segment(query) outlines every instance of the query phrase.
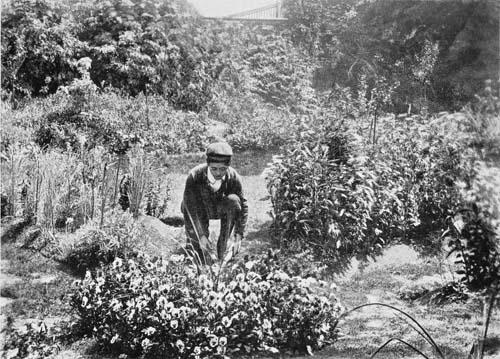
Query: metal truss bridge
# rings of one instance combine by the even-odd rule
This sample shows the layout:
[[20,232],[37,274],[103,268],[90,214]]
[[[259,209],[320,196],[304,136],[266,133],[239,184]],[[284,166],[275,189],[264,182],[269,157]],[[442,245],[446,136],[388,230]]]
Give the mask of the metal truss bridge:
[[241,12],[218,18],[218,19],[225,20],[246,21],[244,20],[254,21],[261,22],[259,21],[265,22],[269,21],[274,22],[286,21],[287,19],[282,16],[282,5],[280,0],[278,0],[271,4],[250,10]]

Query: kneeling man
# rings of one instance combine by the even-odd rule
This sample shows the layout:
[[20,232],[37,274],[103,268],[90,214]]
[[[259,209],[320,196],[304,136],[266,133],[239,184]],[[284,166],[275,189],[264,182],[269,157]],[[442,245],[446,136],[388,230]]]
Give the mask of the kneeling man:
[[209,241],[209,219],[221,219],[220,233],[217,243],[217,255],[221,261],[224,257],[228,241],[234,230],[234,253],[238,251],[244,234],[248,216],[248,204],[243,192],[241,178],[234,168],[230,166],[233,153],[231,147],[226,142],[218,142],[208,145],[206,152],[206,163],[199,165],[192,169],[187,177],[181,209],[184,216],[186,233],[188,238],[188,242],[198,254],[201,260],[205,262],[205,257],[208,253],[213,261],[215,256]]

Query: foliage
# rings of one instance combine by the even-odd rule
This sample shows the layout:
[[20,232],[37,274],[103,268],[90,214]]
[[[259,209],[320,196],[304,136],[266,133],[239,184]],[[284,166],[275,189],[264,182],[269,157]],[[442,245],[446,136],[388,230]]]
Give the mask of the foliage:
[[372,146],[371,151],[379,183],[393,193],[400,209],[402,231],[398,237],[424,251],[433,252],[441,250],[444,242],[458,258],[460,276],[470,290],[484,289],[494,284],[498,275],[498,233],[496,233],[498,214],[495,208],[497,202],[495,158],[498,152],[499,133],[498,128],[498,98],[491,92],[491,87],[487,87],[486,91],[471,108],[465,108],[463,112],[440,115],[433,119],[418,118],[404,119],[385,119],[380,123],[381,133],[376,146]]
[[151,182],[146,195],[146,207],[144,211],[145,214],[157,218],[163,219],[166,213],[167,207],[169,202],[171,198],[170,193],[170,185],[169,181],[165,180],[165,176],[161,177],[156,177],[156,182]]
[[492,1],[469,3],[455,1],[448,4],[437,2],[401,2],[396,0],[358,1],[333,1],[317,0],[305,2],[297,0],[286,0],[284,4],[284,14],[289,19],[288,28],[291,40],[321,62],[321,67],[315,76],[317,88],[330,88],[335,85],[346,86],[356,89],[360,74],[380,75],[388,79],[389,83],[400,84],[392,96],[392,103],[397,112],[440,108],[456,110],[474,98],[474,94],[480,91],[484,81],[489,78],[498,79],[498,55],[499,21],[497,4]]
[[[373,119],[364,117],[368,111],[361,106],[354,108],[348,105],[349,93],[337,91],[335,107],[331,111],[300,123],[295,139],[275,161],[268,178],[274,213],[273,228],[282,246],[292,252],[308,250],[331,267],[342,269],[353,255],[363,258],[377,255],[381,246],[392,240],[411,244],[421,251],[436,253],[443,248],[443,237],[460,256],[461,272],[471,288],[495,282],[497,250],[495,236],[496,220],[495,214],[488,214],[492,207],[478,193],[486,192],[489,199],[494,202],[493,161],[498,151],[498,109],[497,100],[489,86],[485,94],[479,98],[473,108],[461,113],[442,114],[434,118],[420,117],[383,117],[378,120],[376,137]],[[360,116],[348,131],[336,117]],[[487,273],[492,273],[490,282],[481,280]],[[460,232],[449,226],[459,223]]]
[[61,333],[50,332],[44,322],[41,322],[37,325],[27,323],[25,331],[14,330],[10,330],[3,345],[4,357],[10,359],[31,358],[35,359],[42,358],[54,358],[61,348],[57,340],[61,339]]
[[129,214],[122,214],[114,213],[107,216],[105,221],[102,226],[98,226],[95,222],[82,227],[76,233],[76,240],[64,249],[64,255],[63,262],[76,273],[83,274],[88,270],[94,269],[99,266],[108,264],[112,262],[117,258],[127,259],[137,255],[139,247],[137,240],[139,236],[138,230]]
[[214,90],[214,97],[207,107],[208,114],[211,118],[228,124],[227,139],[235,148],[248,149],[274,148],[283,144],[290,138],[290,126],[293,126],[294,114],[309,112],[316,103],[316,95],[312,87],[311,77],[314,66],[305,54],[294,48],[286,37],[281,32],[281,28],[277,25],[270,28],[263,25],[247,24],[229,24],[227,22],[206,24],[213,32],[214,48],[221,49],[218,58],[220,71]]
[[175,154],[198,150],[206,146],[206,119],[201,115],[193,113],[174,110],[159,97],[141,96],[134,98],[111,91],[100,93],[88,81],[78,80],[63,88],[56,94],[24,104],[15,110],[9,108],[3,109],[2,124],[4,125],[1,142],[2,150],[6,151],[9,145],[18,142],[26,143],[32,140],[43,148],[56,148],[78,152],[82,150],[90,150],[97,146],[104,146],[108,151],[117,155],[122,155],[135,144],[142,142],[148,151],[164,151]]
[[141,211],[149,215],[153,215],[158,218],[162,216],[166,209],[169,198],[168,194],[168,181],[165,181],[165,174],[162,168],[156,168],[155,160],[140,147],[136,147],[131,149],[128,154],[129,174],[125,177],[120,186],[121,197],[120,198],[120,203],[123,209],[129,209],[133,216],[137,217]]
[[119,88],[134,96],[139,93],[164,95],[174,107],[186,110],[199,111],[211,97],[211,84],[213,80],[210,71],[211,56],[203,42],[204,36],[203,30],[199,28],[195,18],[182,16],[174,1],[167,2],[151,0],[149,1],[125,1],[103,2],[97,1],[80,9],[82,20],[78,37],[88,43],[88,55],[95,63],[91,71],[91,76],[95,83]]
[[259,41],[255,45],[248,48],[242,55],[250,73],[249,91],[258,95],[267,103],[270,103],[278,107],[282,107],[289,108],[292,112],[303,111],[305,106],[310,105],[313,101],[314,94],[312,93],[311,82],[312,65],[305,56],[292,47],[283,36],[274,36],[268,35],[263,40]]
[[[294,252],[308,249],[329,266],[339,270],[345,269],[353,255],[362,258],[372,257],[378,253],[388,233],[379,228],[376,219],[377,197],[375,193],[378,189],[374,173],[370,171],[366,157],[357,155],[353,146],[355,136],[333,118],[319,117],[308,122],[303,120],[299,127],[298,134],[295,140],[274,163],[268,174],[268,188],[270,192],[274,213],[273,228],[282,246]],[[392,208],[383,208],[390,213]]]
[[[8,160],[7,171],[1,181],[7,185],[8,192],[5,197],[9,202],[10,215],[21,216],[28,219],[33,218],[35,223],[51,230],[62,229],[73,231],[90,220],[99,220],[103,222],[107,211],[117,205],[118,178],[120,171],[125,173],[136,157],[133,151],[130,152],[131,164],[121,160],[122,156],[116,156],[105,151],[103,147],[99,146],[89,150],[82,148],[77,154],[70,151],[52,150],[42,151],[36,144],[22,145],[18,143],[10,146],[4,154]],[[169,197],[169,181],[164,178],[165,171],[153,155],[149,155],[142,153],[147,159],[147,167],[141,175],[145,186],[141,194],[142,198],[135,203],[134,211],[138,214],[140,212],[161,217],[167,208]]]
[[93,83],[101,88],[111,86],[133,96],[140,94],[163,96],[174,108],[199,112],[212,97],[212,89],[219,65],[209,44],[209,37],[196,16],[184,16],[186,12],[193,14],[193,10],[183,1],[97,1],[90,3],[74,2],[69,4],[51,3],[41,1],[17,0],[5,8],[2,17],[2,70],[9,75],[2,78],[2,89],[8,94],[27,96],[36,96],[54,93],[61,87],[81,78],[79,67],[81,58],[88,58],[91,62],[89,73]]
[[[196,267],[191,265],[183,256],[173,256],[170,261],[144,258],[137,261],[116,259],[112,265],[92,275],[89,271],[72,298],[72,304],[81,317],[80,324],[88,334],[96,338],[101,346],[117,352],[136,355],[141,353],[147,357],[156,357],[160,356],[176,358],[200,357],[222,357],[226,354],[247,353],[266,351],[297,350],[303,352],[319,349],[336,338],[334,327],[341,308],[336,302],[315,294],[310,285],[311,281],[298,277],[291,277],[281,270],[269,268],[264,261],[250,262],[224,267],[217,278],[197,274]],[[254,266],[262,270],[258,273],[253,270]]]
[[[290,140],[290,136],[293,132],[293,120],[294,116],[289,112],[275,108],[274,106],[261,103],[258,99],[250,97],[243,101],[235,98],[226,110],[231,112],[228,116],[222,118],[230,124],[226,137],[227,140],[235,150],[262,149],[271,149],[280,147]],[[235,112],[237,105],[240,101],[243,102],[240,110]]]
[[75,202],[77,190],[74,186],[81,180],[80,163],[75,155],[66,153],[62,151],[54,150],[44,153],[39,147],[32,143],[24,145],[16,143],[9,146],[5,154],[9,160],[9,165],[7,169],[8,178],[4,183],[9,184],[8,196],[12,206],[12,215],[36,219],[36,223],[46,227],[54,229],[62,218],[71,213],[76,214]]
[[457,256],[461,269],[462,280],[470,288],[476,290],[485,290],[494,296],[498,294],[500,279],[500,202],[499,182],[500,174],[496,160],[498,153],[498,142],[500,138],[498,119],[500,112],[500,102],[498,97],[492,93],[491,87],[487,87],[483,95],[479,96],[473,113],[469,112],[462,119],[462,123],[464,132],[463,143],[472,150],[465,159],[471,162],[471,173],[470,177],[463,178],[456,184],[460,191],[460,203],[453,218],[451,230],[455,234],[451,236],[450,246]]
[[453,183],[458,176],[467,173],[467,168],[460,164],[460,148],[451,143],[445,144],[442,135],[446,130],[442,128],[443,123],[422,118],[395,119],[385,118],[379,124],[379,136],[376,145],[369,147],[369,153],[372,159],[372,169],[376,173],[379,185],[384,188],[386,195],[384,201],[390,201],[394,203],[392,214],[398,219],[397,231],[392,234],[404,242],[414,244],[418,249],[429,252],[439,251],[441,247],[439,236],[447,226],[449,217],[455,209],[458,199],[458,192]]
[[43,1],[15,0],[10,3],[10,9],[2,11],[2,89],[9,91],[14,97],[27,96],[37,96],[55,92],[59,86],[66,84],[78,75],[74,61],[83,44],[76,39],[71,19],[64,15],[66,11],[64,6],[54,7]]

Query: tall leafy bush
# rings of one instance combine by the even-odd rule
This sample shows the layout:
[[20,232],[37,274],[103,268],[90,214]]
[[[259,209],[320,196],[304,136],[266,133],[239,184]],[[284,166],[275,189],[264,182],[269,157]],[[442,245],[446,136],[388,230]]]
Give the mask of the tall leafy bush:
[[367,258],[378,254],[384,241],[383,229],[377,227],[376,215],[377,197],[375,192],[378,188],[375,175],[370,169],[366,158],[356,153],[355,136],[332,118],[320,118],[313,121],[302,121],[296,139],[286,150],[284,154],[276,159],[268,174],[268,187],[270,191],[274,214],[273,229],[283,247],[293,252],[310,251],[332,268],[339,270],[345,269],[352,257]]
[[63,5],[54,6],[45,1],[13,0],[9,6],[2,9],[2,89],[6,90],[16,98],[27,96],[37,96],[55,92],[59,86],[69,83],[74,78],[79,76],[74,61],[83,45],[76,37],[75,28],[70,17],[66,16],[67,9]]

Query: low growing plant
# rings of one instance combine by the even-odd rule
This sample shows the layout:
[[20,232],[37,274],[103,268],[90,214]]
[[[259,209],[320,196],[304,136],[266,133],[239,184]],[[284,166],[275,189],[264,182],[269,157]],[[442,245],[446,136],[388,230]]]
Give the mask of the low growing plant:
[[290,276],[282,270],[273,267],[265,260],[250,261],[223,266],[217,277],[198,275],[198,268],[183,256],[173,256],[170,260],[142,258],[135,260],[116,259],[112,265],[94,273],[87,272],[84,280],[78,283],[77,289],[72,298],[72,306],[78,311],[82,331],[95,338],[101,347],[120,353],[156,358],[221,358],[239,353],[254,353],[262,351],[278,352],[290,350],[309,353],[333,342],[336,338],[335,326],[342,309],[335,299],[315,294],[312,288],[312,279]]
[[27,324],[24,331],[13,329],[11,323],[7,323],[8,333],[3,344],[3,358],[15,359],[28,358],[32,359],[55,358],[60,349],[60,342],[63,338],[63,334],[60,327],[56,332],[54,329],[49,330],[43,321],[38,324]]

